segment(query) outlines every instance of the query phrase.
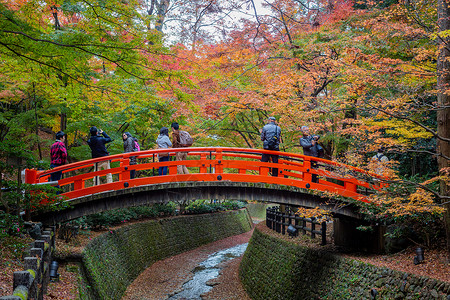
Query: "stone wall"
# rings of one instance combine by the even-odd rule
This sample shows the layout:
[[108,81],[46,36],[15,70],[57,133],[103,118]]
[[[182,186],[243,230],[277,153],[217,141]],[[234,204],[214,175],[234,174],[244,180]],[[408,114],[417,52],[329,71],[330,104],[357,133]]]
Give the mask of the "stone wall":
[[87,245],[83,253],[83,263],[85,275],[89,292],[82,293],[82,299],[120,299],[128,286],[139,274],[156,261],[172,256],[227,237],[240,234],[249,231],[252,226],[251,219],[246,209],[235,211],[230,211],[211,214],[182,216],[139,223],[124,227],[99,236]]
[[[433,279],[413,275],[385,268],[381,268],[354,260],[337,256],[329,253],[300,246],[263,233],[256,228],[245,253],[240,268],[240,278],[250,297],[255,300],[260,299],[445,299],[450,299],[450,283],[443,282]],[[378,294],[374,298],[371,293]]]

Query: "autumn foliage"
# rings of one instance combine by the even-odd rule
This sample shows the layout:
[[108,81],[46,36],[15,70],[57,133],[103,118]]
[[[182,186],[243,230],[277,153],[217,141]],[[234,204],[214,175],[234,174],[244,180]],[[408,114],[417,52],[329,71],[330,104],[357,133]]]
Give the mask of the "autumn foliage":
[[[85,2],[17,0],[1,2],[0,61],[0,96],[3,108],[0,113],[0,141],[18,136],[33,151],[38,159],[46,159],[46,149],[42,149],[41,129],[64,130],[68,135],[70,160],[89,158],[86,142],[89,127],[95,125],[106,131],[115,139],[109,150],[112,154],[121,151],[120,133],[125,129],[138,136],[143,149],[153,148],[160,128],[176,120],[194,135],[198,146],[233,146],[261,148],[260,131],[268,116],[275,115],[283,131],[282,151],[301,152],[298,141],[300,126],[307,125],[318,135],[328,158],[372,171],[377,171],[371,158],[382,145],[391,162],[383,167],[392,187],[372,197],[378,207],[371,217],[390,220],[421,216],[440,218],[448,201],[448,136],[443,133],[440,113],[447,107],[440,99],[449,92],[438,80],[440,55],[450,31],[438,25],[438,1],[350,1],[320,0],[306,1],[276,0],[264,3],[265,13],[257,12],[253,2],[239,1],[101,1],[94,0]],[[234,14],[245,9],[246,17],[239,20]]]

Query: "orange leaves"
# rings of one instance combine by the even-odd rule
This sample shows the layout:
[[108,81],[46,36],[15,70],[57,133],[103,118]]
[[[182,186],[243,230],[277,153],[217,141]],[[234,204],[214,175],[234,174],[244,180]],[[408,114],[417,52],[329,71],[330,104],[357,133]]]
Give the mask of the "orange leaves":
[[388,208],[382,214],[387,214],[394,217],[401,217],[410,216],[416,214],[421,214],[428,213],[426,214],[441,215],[444,211],[444,207],[438,206],[434,203],[434,197],[432,193],[428,192],[423,189],[419,188],[414,192],[407,197],[398,197],[380,198],[378,202],[382,204]]

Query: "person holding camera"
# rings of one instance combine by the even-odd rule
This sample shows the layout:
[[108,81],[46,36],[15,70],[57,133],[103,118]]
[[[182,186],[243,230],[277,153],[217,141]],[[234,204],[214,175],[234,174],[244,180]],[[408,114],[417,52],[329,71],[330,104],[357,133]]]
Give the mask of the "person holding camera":
[[[303,154],[307,156],[318,157],[322,157],[323,155],[323,149],[318,143],[320,136],[316,135],[312,135],[311,136],[310,131],[308,126],[302,126],[301,129],[303,135],[300,139],[300,145],[303,149]],[[319,182],[318,175],[316,174],[312,174],[312,182],[317,183]],[[311,160],[311,168],[316,169],[318,168],[318,164],[317,161],[315,161]]]
[[[90,129],[91,138],[88,140],[88,144],[91,150],[92,158],[104,157],[109,155],[105,145],[113,140],[103,131],[94,126],[93,125]],[[110,160],[100,161],[102,162],[95,163],[94,168],[94,172],[101,170],[110,169]],[[107,183],[112,183],[112,174],[108,173],[106,176]],[[99,178],[97,175],[94,179],[94,185],[99,185]]]

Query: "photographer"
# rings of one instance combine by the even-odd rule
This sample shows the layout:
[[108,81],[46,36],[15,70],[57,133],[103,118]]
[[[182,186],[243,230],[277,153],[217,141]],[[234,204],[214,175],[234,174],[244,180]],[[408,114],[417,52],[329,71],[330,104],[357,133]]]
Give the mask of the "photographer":
[[[300,145],[303,149],[303,154],[308,156],[317,157],[322,157],[323,155],[323,149],[318,143],[320,136],[316,135],[310,135],[308,126],[302,126],[301,129],[303,136],[300,140]],[[319,182],[318,175],[316,174],[312,174],[312,182],[318,183]],[[316,169],[318,168],[318,163],[315,161],[311,160],[311,168]]]
[[[100,129],[99,131],[96,126],[90,127],[90,132],[91,136],[89,140],[87,141],[89,146],[91,150],[92,158],[96,158],[100,157],[109,156],[109,154],[104,145],[112,141],[112,140],[107,134]],[[94,168],[94,172],[99,170],[110,169],[110,160],[105,160],[107,161],[102,161],[95,164]],[[107,180],[107,183],[112,183],[112,174],[108,173],[106,176]],[[98,176],[94,177],[94,185],[97,185],[99,183]]]

